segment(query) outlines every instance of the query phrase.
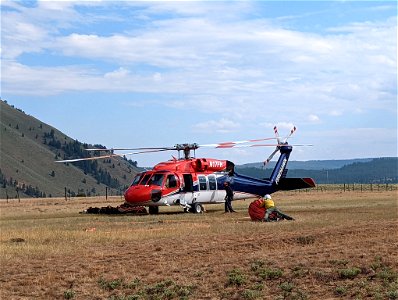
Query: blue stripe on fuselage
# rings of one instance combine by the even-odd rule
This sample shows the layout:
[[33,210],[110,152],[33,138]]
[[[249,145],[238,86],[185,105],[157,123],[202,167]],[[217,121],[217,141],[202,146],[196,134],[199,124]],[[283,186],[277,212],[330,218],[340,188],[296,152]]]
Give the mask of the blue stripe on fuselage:
[[[233,180],[232,189],[237,192],[241,192],[251,194],[255,196],[264,196],[265,194],[269,194],[275,192],[275,188],[273,186],[271,181],[267,180],[263,180],[242,175],[234,173]],[[226,180],[228,177],[228,175],[217,178],[217,182],[219,187],[223,187]]]

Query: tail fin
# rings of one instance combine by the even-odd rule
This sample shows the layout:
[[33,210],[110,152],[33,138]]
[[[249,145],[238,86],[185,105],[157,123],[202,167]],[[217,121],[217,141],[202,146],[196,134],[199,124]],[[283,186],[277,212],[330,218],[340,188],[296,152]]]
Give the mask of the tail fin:
[[286,175],[285,169],[291,152],[292,150],[292,146],[286,145],[278,147],[280,152],[280,156],[270,177],[270,180],[273,184],[278,185],[281,178],[284,178]]
[[311,188],[315,187],[315,181],[311,178],[286,178],[287,172],[286,168],[289,157],[292,150],[292,146],[284,145],[279,148],[281,154],[271,175],[270,180],[277,191],[278,190],[291,190],[300,189]]

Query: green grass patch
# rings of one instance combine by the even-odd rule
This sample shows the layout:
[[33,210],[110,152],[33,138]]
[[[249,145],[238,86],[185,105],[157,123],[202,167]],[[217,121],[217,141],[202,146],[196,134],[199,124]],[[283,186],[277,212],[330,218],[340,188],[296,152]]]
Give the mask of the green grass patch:
[[352,268],[347,268],[338,270],[339,277],[342,279],[352,279],[356,277],[361,273],[361,269],[354,267]]
[[[191,285],[178,285],[175,281],[168,279],[149,285],[143,284],[140,279],[136,278],[129,282],[127,282],[123,279],[106,280],[102,278],[98,281],[101,288],[108,291],[112,291],[116,290],[120,293],[117,295],[113,295],[107,299],[116,300],[156,300],[189,299],[195,289],[195,287]],[[126,289],[130,291],[125,292]]]
[[124,281],[123,279],[106,280],[104,278],[100,278],[98,281],[99,286],[103,289],[106,290],[114,290],[122,286]]
[[67,289],[69,290],[64,291],[64,299],[73,299],[75,296],[75,291],[71,290],[72,289]]
[[279,287],[282,291],[290,293],[292,292],[294,288],[294,284],[290,282],[284,282],[280,284]]
[[389,267],[384,267],[383,269],[378,272],[377,273],[377,277],[381,279],[386,283],[396,281],[397,283],[398,279],[398,273],[394,271]]
[[260,299],[262,298],[262,293],[260,291],[256,290],[248,289],[246,289],[241,292],[241,299],[249,300]]
[[279,268],[262,268],[258,270],[257,274],[261,279],[265,279],[270,280],[277,279],[283,276],[283,270]]
[[227,272],[227,285],[229,286],[233,285],[234,286],[241,286],[246,283],[247,277],[240,269],[235,268]]

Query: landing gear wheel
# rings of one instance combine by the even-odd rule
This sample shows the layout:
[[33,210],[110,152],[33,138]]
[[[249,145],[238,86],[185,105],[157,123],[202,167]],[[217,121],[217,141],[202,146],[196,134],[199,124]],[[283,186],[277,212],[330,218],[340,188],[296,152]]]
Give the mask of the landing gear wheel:
[[194,213],[198,213],[198,214],[203,212],[204,210],[203,211],[203,206],[199,203],[194,203],[192,208],[192,212]]
[[149,206],[149,214],[158,214],[159,212],[159,207],[157,206]]

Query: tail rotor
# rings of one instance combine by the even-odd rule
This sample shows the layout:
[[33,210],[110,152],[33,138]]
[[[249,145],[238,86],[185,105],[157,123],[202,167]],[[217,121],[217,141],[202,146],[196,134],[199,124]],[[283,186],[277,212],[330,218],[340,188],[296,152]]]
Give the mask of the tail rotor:
[[264,167],[271,161],[273,157],[280,149],[281,145],[283,145],[287,144],[287,140],[291,137],[296,130],[297,128],[294,126],[291,130],[289,134],[281,141],[277,127],[278,126],[274,126],[274,130],[275,136],[277,140],[278,144],[275,149],[271,154],[263,163],[263,167]]

